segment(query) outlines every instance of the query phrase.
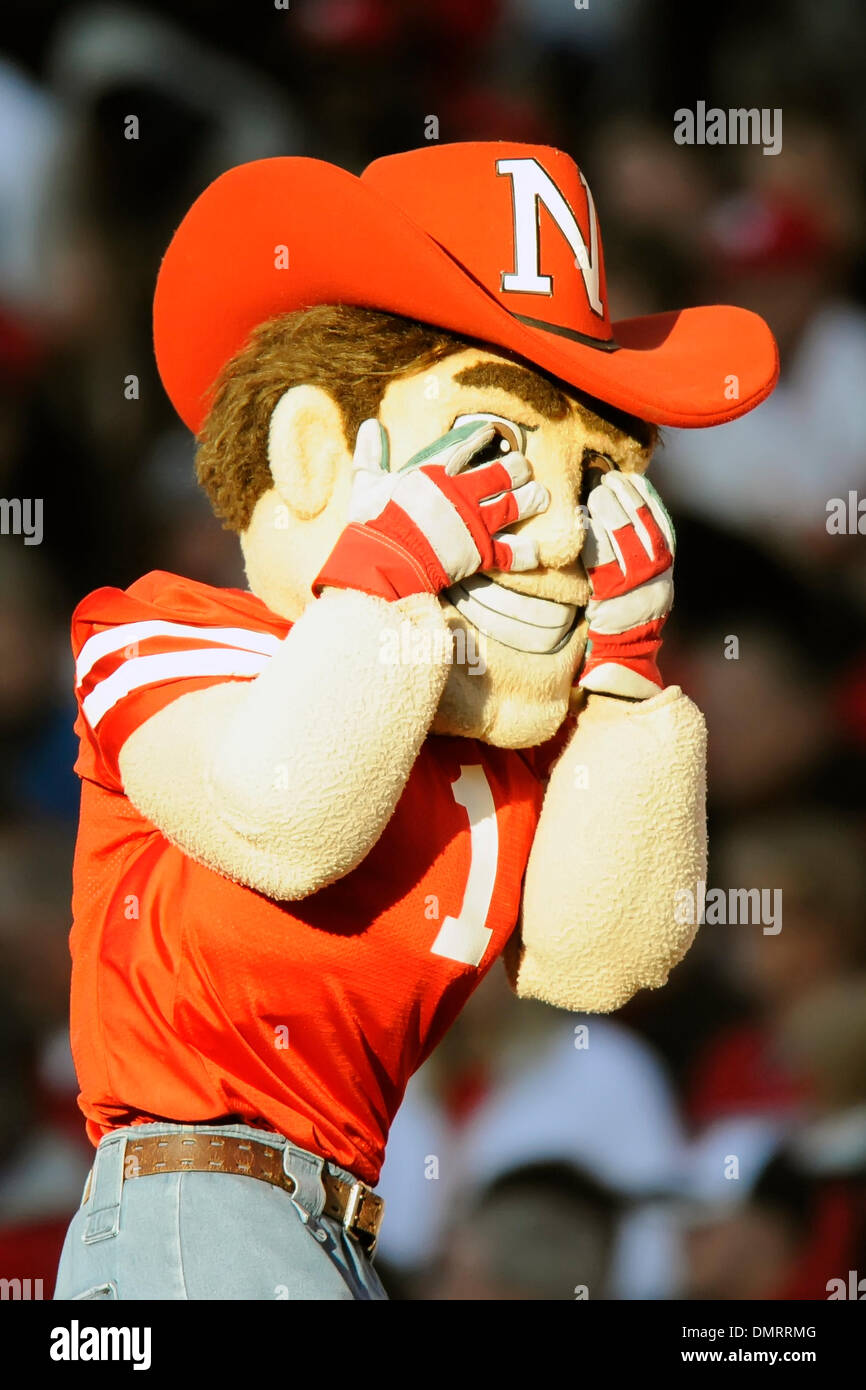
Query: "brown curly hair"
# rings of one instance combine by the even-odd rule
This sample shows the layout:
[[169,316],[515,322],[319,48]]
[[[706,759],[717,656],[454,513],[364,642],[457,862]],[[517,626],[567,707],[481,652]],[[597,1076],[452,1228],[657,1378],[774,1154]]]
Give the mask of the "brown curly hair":
[[420,371],[465,348],[469,344],[446,331],[394,315],[349,305],[322,305],[272,318],[256,328],[244,349],[226,364],[217,380],[212,404],[199,436],[196,463],[197,477],[226,528],[238,532],[246,529],[258,498],[272,485],[267,456],[270,417],[281,396],[292,386],[306,384],[323,387],[339,407],[346,439],[351,450],[361,421],[377,414],[386,388],[394,378]]

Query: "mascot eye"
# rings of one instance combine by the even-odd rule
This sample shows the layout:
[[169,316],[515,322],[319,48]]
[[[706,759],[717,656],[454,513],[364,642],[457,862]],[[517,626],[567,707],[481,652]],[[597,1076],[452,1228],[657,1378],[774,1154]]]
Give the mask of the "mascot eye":
[[495,461],[511,451],[512,446],[505,436],[497,433],[490,442],[474,454],[468,466],[472,468]]
[[524,453],[526,448],[526,429],[522,425],[491,414],[479,413],[459,416],[453,423],[452,428],[475,422],[481,423],[490,422],[496,431],[491,441],[472,457],[470,468],[495,461],[511,451]]
[[587,451],[584,457],[583,465],[584,469],[580,494],[580,503],[586,504],[589,494],[599,483],[604,473],[611,471],[618,471],[614,462],[606,456],[592,451]]

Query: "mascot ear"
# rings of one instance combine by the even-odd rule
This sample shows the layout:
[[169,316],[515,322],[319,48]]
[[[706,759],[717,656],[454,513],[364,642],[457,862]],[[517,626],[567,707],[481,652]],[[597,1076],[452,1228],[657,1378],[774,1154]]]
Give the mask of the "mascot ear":
[[269,427],[268,460],[276,491],[300,520],[308,520],[317,516],[328,505],[338,473],[351,466],[351,452],[346,442],[341,411],[326,391],[310,385],[300,385],[289,389],[279,400],[272,414]]

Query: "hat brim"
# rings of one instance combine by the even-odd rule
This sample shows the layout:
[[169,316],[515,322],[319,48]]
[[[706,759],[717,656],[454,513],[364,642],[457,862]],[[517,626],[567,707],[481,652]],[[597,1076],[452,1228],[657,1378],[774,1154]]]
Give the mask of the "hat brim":
[[165,389],[184,422],[197,433],[208,411],[214,382],[223,366],[244,346],[255,327],[274,316],[313,305],[347,303],[404,315],[509,351],[585,393],[652,423],[690,428],[710,426],[743,416],[769,394],[779,375],[775,338],[759,315],[734,306],[711,305],[614,322],[615,350],[602,350],[557,328],[518,318],[395,204],[357,177],[333,165],[300,156],[256,161],[227,171],[202,193],[178,228],[160,267],[154,303],[154,340],[157,363]]

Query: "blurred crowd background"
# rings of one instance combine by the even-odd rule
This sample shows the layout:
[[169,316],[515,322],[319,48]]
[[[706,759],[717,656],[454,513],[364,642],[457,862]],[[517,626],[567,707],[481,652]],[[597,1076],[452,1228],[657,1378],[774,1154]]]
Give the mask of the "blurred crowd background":
[[[866,497],[866,278],[863,261],[866,37],[860,0],[688,6],[663,0],[339,0],[249,4],[183,0],[137,6],[6,0],[0,45],[0,497],[44,498],[43,543],[0,537],[0,1277],[42,1278],[49,1297],[61,1241],[90,1163],[66,1036],[70,867],[78,810],[68,616],[84,593],[161,567],[213,584],[244,585],[236,539],[219,529],[193,482],[191,440],[174,417],[154,373],[149,313],[158,259],[187,204],[222,169],[252,157],[303,152],[359,171],[373,157],[422,144],[434,114],[441,140],[505,138],[552,143],[572,153],[586,172],[601,216],[613,317],[725,300],[761,311],[780,342],[783,376],[773,397],[743,420],[707,433],[668,431],[652,472],[679,529],[677,598],[662,669],[705,709],[710,731],[710,886],[782,890],[783,928],[708,924],[666,989],[641,995],[615,1017],[584,1019],[512,999],[498,965],[408,1093],[380,1186],[389,1204],[379,1263],[393,1297],[407,1299],[823,1299],[831,1279],[866,1278],[866,524],[856,533],[856,501]],[[782,109],[783,148],[676,145],[674,111],[706,105]],[[827,503],[855,494],[848,535],[827,530]],[[127,114],[139,116],[139,140],[123,138]]]

